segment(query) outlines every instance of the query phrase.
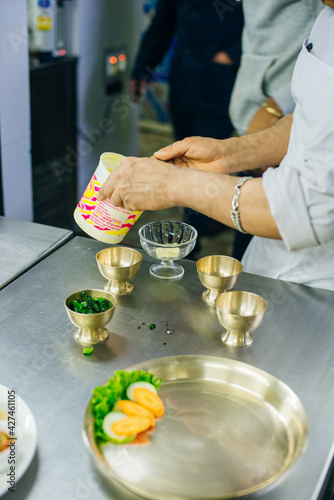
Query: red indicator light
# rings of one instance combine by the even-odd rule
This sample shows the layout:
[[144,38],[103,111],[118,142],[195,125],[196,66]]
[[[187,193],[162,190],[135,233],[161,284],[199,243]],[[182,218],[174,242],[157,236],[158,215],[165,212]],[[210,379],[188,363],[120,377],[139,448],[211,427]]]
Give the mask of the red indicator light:
[[116,64],[117,62],[117,57],[113,56],[111,56],[109,60],[111,64]]
[[60,49],[59,52],[60,57],[61,56],[65,56],[66,54],[66,50],[64,49]]
[[125,62],[126,58],[125,54],[120,54],[119,57],[119,61],[123,62],[124,60]]

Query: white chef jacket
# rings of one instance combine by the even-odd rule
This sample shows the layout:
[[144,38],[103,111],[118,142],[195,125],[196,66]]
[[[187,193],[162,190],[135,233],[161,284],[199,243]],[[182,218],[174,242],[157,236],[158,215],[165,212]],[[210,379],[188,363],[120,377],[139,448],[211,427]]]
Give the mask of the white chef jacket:
[[283,241],[257,237],[253,238],[243,258],[244,271],[334,291],[334,9],[326,6],[320,13],[314,24],[310,36],[304,42],[294,70],[292,81],[292,94],[296,104],[287,154],[277,169],[270,168],[263,174],[263,185],[270,207]]

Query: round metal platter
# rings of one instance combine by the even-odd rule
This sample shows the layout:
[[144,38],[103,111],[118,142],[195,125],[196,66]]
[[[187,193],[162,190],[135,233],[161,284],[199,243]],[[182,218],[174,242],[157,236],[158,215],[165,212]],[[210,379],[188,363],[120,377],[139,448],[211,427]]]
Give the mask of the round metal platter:
[[288,386],[269,374],[245,363],[218,357],[185,355],[153,359],[127,368],[128,371],[143,369],[164,380],[158,392],[165,405],[165,415],[156,422],[156,428],[141,441],[122,445],[106,444],[98,447],[94,439],[91,409],[88,403],[84,420],[84,441],[100,471],[110,480],[117,481],[130,490],[146,498],[155,500],[176,499],[184,500],[205,499],[230,499],[257,492],[271,486],[287,472],[305,450],[308,437],[308,424],[306,414],[300,400]]

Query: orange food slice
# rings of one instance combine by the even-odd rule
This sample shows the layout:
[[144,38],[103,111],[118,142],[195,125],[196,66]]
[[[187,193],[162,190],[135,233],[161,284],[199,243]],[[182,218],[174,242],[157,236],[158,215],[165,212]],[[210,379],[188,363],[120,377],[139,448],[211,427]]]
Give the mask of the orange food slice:
[[130,416],[112,424],[111,429],[116,435],[130,436],[131,435],[137,434],[146,430],[151,426],[151,418],[144,416]]
[[151,426],[154,427],[155,425],[155,419],[154,415],[151,411],[135,402],[130,401],[126,400],[121,400],[117,402],[117,406],[121,409],[122,412],[129,416],[145,416],[151,419]]
[[152,412],[155,417],[159,418],[163,416],[165,411],[163,403],[161,399],[158,395],[147,389],[138,387],[133,390],[133,396],[136,402],[140,405]]

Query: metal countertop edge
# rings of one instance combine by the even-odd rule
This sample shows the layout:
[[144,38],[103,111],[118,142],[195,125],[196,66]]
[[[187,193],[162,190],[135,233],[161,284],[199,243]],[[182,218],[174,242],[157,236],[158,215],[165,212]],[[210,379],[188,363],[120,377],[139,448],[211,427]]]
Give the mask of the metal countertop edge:
[[71,232],[63,236],[63,237],[42,253],[28,265],[8,278],[4,283],[0,284],[0,290],[4,289],[7,286],[14,281],[20,276],[26,272],[52,253],[60,247],[69,241],[74,238],[74,232],[69,230]]

